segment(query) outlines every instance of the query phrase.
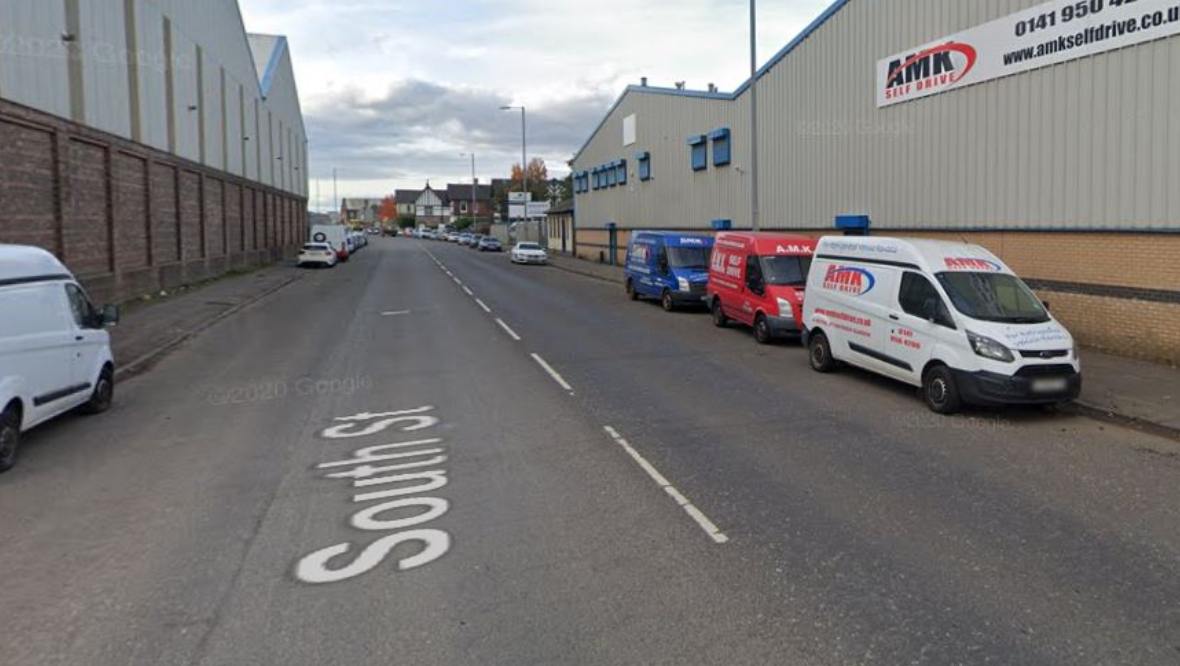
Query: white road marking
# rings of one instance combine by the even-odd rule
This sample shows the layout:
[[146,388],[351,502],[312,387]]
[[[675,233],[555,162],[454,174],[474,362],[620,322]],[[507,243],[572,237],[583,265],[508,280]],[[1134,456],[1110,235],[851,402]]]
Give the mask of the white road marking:
[[474,297],[474,294],[470,288],[466,286],[462,286],[465,293],[469,296]]
[[721,544],[728,542],[728,537],[702,512],[681,493],[653,466],[640,454],[610,425],[604,427],[604,431],[631,456],[639,466],[707,533],[714,542]]
[[410,310],[403,310],[401,311],[386,311],[381,313],[382,316],[397,316],[410,314]]
[[573,392],[573,388],[566,382],[562,376],[558,373],[540,356],[536,353],[532,353],[531,356],[551,377],[557,384],[567,391],[571,393]]
[[495,320],[504,331],[511,337],[516,341],[520,341],[521,337],[512,329],[500,318],[496,318]]
[[463,285],[462,281],[458,278],[456,277],[452,277],[452,279],[456,284],[461,286]]
[[492,311],[481,299],[475,298],[476,303],[482,308],[485,312],[490,314]]

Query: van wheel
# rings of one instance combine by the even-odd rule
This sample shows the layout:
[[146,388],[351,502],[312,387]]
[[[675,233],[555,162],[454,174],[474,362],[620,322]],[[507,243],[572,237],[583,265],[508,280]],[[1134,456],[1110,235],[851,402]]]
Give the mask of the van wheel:
[[20,436],[20,421],[16,407],[10,407],[0,415],[0,472],[7,471],[15,465]]
[[836,364],[831,352],[830,344],[823,332],[818,331],[810,335],[808,344],[809,356],[809,364],[816,372],[827,373],[833,371]]
[[662,292],[661,301],[661,305],[664,310],[671,313],[675,308],[675,304],[670,291],[666,289]]
[[712,302],[711,311],[713,323],[716,327],[723,328],[727,326],[729,322],[723,311],[719,298],[714,298]]
[[768,321],[764,315],[759,314],[755,320],[753,329],[755,341],[763,345],[770,344],[773,340],[773,338]]
[[924,375],[922,388],[924,400],[929,408],[933,411],[940,414],[952,414],[960,410],[961,400],[952,372],[945,366],[937,366],[932,368]]
[[627,279],[625,285],[626,294],[631,301],[635,301],[638,300],[638,294],[631,279]]
[[109,366],[103,369],[96,383],[94,391],[89,401],[82,406],[82,412],[88,414],[97,414],[107,411],[111,406],[113,399],[114,386],[113,373]]

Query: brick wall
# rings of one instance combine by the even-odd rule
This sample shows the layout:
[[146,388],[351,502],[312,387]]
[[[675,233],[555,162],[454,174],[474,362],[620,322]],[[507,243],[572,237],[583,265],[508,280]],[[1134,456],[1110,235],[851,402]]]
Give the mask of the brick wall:
[[114,302],[216,276],[231,268],[266,263],[292,255],[306,234],[306,199],[0,99],[0,242],[40,246],[55,253],[78,277],[96,301]]
[[[1049,302],[1054,315],[1073,333],[1081,344],[1115,354],[1180,365],[1180,234],[1073,232],[1028,232],[1010,231],[957,233],[908,231],[896,233],[900,236],[966,241],[987,247],[1034,287],[1040,297]],[[576,255],[594,262],[607,255],[609,238],[606,229],[576,229]],[[617,263],[623,263],[630,230],[618,230]],[[790,231],[813,237],[832,233],[828,230]]]

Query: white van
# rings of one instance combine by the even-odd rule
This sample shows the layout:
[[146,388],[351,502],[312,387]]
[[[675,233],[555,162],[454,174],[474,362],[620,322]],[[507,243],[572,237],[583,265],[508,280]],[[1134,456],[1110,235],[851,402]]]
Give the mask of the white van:
[[39,248],[0,244],[0,473],[14,466],[21,433],[60,414],[79,407],[90,414],[105,411],[111,404],[114,387],[114,366],[108,333],[104,328],[118,321],[118,309],[112,305],[97,311],[67,268],[51,254]]
[[925,401],[934,412],[953,413],[963,404],[1056,404],[1077,398],[1081,387],[1080,364],[1072,335],[1048,313],[1048,308],[1002,261],[982,247],[965,243],[912,239],[842,236],[821,238],[809,272],[803,316],[810,363],[814,370],[827,373],[842,361],[922,388]]
[[321,243],[328,243],[336,252],[338,261],[347,261],[352,249],[349,235],[351,231],[346,225],[334,224],[318,224],[311,227],[309,235],[310,242]]

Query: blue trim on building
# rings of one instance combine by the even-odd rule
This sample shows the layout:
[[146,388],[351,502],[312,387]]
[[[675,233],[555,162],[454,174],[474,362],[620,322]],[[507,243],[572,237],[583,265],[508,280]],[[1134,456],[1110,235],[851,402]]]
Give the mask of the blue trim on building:
[[709,133],[709,137],[713,142],[713,166],[725,166],[731,163],[731,153],[732,143],[729,128],[718,128]]
[[642,151],[637,153],[636,154],[637,168],[640,181],[647,181],[651,179],[651,161],[650,152],[646,151]]
[[278,36],[260,83],[260,89],[262,95],[265,99],[268,95],[283,52],[287,50],[287,39],[283,36]]
[[693,171],[701,171],[707,169],[708,161],[707,155],[708,151],[707,136],[704,134],[690,136],[686,143],[690,148],[690,163]]

